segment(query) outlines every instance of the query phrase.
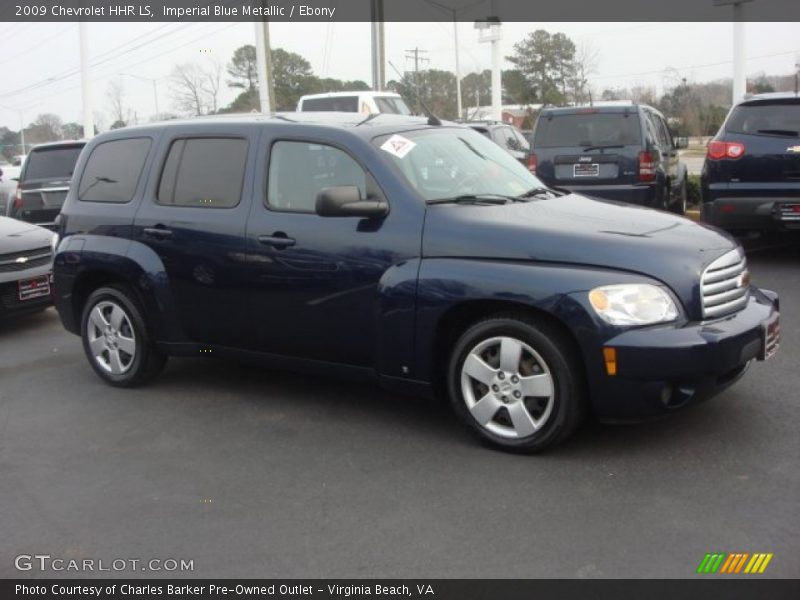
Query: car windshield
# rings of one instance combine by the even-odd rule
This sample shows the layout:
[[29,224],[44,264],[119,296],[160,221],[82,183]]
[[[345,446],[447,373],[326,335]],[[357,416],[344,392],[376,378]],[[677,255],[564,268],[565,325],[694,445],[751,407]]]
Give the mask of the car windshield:
[[374,142],[397,167],[412,187],[427,201],[466,196],[519,196],[534,189],[544,187],[540,181],[508,153],[482,135],[468,128],[440,127],[377,137]]
[[800,102],[775,102],[773,103],[761,103],[749,105],[741,105],[735,108],[725,128],[726,132],[740,133],[754,135],[780,135],[790,137],[800,137]]
[[24,179],[67,178],[71,177],[79,155],[83,146],[68,146],[49,149],[33,150],[28,157],[25,172]]
[[623,145],[635,145],[640,143],[640,124],[636,113],[604,113],[587,111],[583,113],[556,115],[548,115],[540,117],[536,126],[534,146],[543,148],[560,147],[585,147]]

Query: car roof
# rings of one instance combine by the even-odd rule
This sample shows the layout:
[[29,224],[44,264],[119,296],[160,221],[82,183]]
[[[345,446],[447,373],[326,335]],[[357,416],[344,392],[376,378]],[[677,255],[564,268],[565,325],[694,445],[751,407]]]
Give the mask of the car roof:
[[648,105],[629,103],[594,103],[590,105],[584,105],[564,107],[547,107],[542,109],[540,116],[545,114],[552,115],[560,115],[583,114],[598,113],[621,114],[637,112],[641,109],[650,111],[660,115],[661,113],[656,109]]
[[349,91],[331,92],[305,95],[300,98],[300,100],[336,97],[347,97],[355,95],[373,97],[400,97],[400,94],[394,92],[363,90],[358,91]]
[[177,119],[131,126],[113,130],[101,134],[103,139],[115,139],[121,137],[128,137],[132,134],[154,133],[167,128],[178,127],[187,128],[196,127],[199,131],[208,126],[217,127],[227,125],[272,125],[295,126],[300,130],[315,130],[324,129],[346,131],[365,139],[371,139],[378,136],[412,130],[442,127],[463,127],[457,123],[442,121],[442,125],[430,125],[428,118],[384,113],[365,115],[361,113],[325,111],[327,112],[289,112],[269,114],[251,113],[206,116],[183,119]]
[[83,139],[78,140],[63,140],[43,143],[37,144],[30,149],[29,153],[31,152],[61,147],[77,146],[78,145],[83,146],[87,144],[87,140]]
[[760,94],[747,97],[738,103],[740,105],[756,105],[760,103],[764,103],[779,100],[796,100],[800,103],[800,96],[794,92],[773,92]]

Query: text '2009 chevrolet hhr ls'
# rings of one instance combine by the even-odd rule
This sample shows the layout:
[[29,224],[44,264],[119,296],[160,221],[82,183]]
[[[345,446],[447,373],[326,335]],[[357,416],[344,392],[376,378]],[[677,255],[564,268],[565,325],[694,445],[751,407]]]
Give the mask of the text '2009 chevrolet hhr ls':
[[94,138],[81,154],[59,221],[60,240],[54,264],[55,302],[66,329],[80,335],[90,365],[107,382],[121,387],[142,383],[162,369],[167,356],[209,355],[259,358],[274,366],[373,379],[395,392],[445,392],[459,417],[484,439],[506,449],[536,451],[567,437],[587,411],[607,421],[659,415],[711,396],[739,378],[754,359],[768,358],[778,347],[778,298],[751,285],[743,251],[729,236],[672,214],[550,190],[502,149],[469,128],[411,116],[297,113],[177,121],[113,131]]

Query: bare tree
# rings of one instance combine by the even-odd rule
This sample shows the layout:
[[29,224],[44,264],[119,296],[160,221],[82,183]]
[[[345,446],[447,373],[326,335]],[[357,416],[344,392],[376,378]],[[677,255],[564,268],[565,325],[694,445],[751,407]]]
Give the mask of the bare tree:
[[221,81],[223,66],[217,59],[210,58],[208,63],[205,67],[201,67],[201,71],[203,76],[203,87],[208,99],[208,108],[210,113],[216,113],[218,109],[218,97],[221,86]]
[[207,83],[202,69],[195,63],[185,63],[174,67],[171,76],[171,88],[176,107],[179,111],[197,116],[207,114],[209,106],[208,94],[206,89]]
[[579,104],[585,103],[590,100],[590,94],[589,77],[597,72],[597,66],[599,58],[599,52],[590,42],[582,42],[575,54],[574,61],[574,68],[572,76],[569,81],[571,95],[574,103]]
[[130,109],[125,107],[125,95],[124,84],[120,78],[109,80],[107,91],[107,96],[111,105],[111,111],[113,123],[111,127],[112,129],[126,126],[130,120]]

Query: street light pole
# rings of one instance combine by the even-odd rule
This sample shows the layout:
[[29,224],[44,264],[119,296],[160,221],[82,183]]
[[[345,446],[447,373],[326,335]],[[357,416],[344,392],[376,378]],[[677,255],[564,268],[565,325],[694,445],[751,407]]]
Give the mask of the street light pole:
[[79,47],[82,97],[83,119],[83,137],[90,140],[94,135],[94,123],[91,93],[91,83],[89,75],[88,39],[87,34],[86,23],[82,20],[79,24]]
[[462,109],[461,81],[459,57],[458,26],[456,11],[454,8],[453,13],[454,41],[455,49],[455,68],[456,82],[457,104],[457,111],[459,120],[463,118]]
[[157,116],[159,113],[158,95],[157,88],[157,79],[136,75],[128,73],[121,73],[121,75],[138,79],[151,82],[153,87],[153,95],[154,99],[155,115]]
[[713,6],[733,6],[733,70],[732,103],[735,104],[743,99],[746,93],[745,49],[744,11],[742,4],[754,1],[752,0],[713,0]]

